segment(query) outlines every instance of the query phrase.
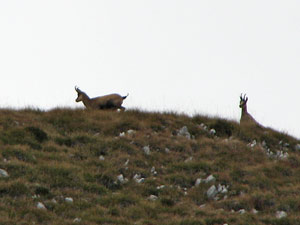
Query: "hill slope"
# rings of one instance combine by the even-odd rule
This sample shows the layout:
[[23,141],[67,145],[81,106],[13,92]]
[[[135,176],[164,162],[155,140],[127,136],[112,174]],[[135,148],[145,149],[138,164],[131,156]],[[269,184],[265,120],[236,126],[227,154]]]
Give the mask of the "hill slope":
[[300,163],[299,140],[284,134],[268,129],[256,128],[241,128],[237,123],[221,119],[198,116],[190,117],[173,113],[147,113],[134,110],[121,113],[64,109],[57,109],[46,112],[31,109],[18,111],[12,110],[0,110],[0,224],[153,224],[185,224],[189,225],[208,224],[300,224],[299,212],[300,208]]

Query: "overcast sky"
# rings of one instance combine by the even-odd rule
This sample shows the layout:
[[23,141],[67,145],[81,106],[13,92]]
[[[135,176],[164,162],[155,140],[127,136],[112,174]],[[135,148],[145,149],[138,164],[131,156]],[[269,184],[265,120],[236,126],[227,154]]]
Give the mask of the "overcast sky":
[[249,1],[229,0],[204,1],[200,0],[48,0],[0,0],[0,69],[1,83],[0,107],[21,108],[29,106],[47,110],[56,107],[82,107],[82,103],[75,103],[76,93],[73,86],[77,85],[91,97],[112,93],[129,94],[123,105],[127,108],[137,108],[153,111],[173,111],[222,117],[238,121],[240,117],[239,97],[242,92],[249,96],[248,110],[257,121],[264,125],[300,137],[300,0],[253,0]]

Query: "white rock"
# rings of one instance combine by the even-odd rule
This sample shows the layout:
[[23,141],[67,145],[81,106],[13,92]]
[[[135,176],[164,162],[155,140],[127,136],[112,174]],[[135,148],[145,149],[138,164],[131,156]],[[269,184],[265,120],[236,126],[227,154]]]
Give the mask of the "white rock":
[[8,172],[2,169],[0,169],[0,177],[9,177],[8,173],[6,173]]
[[145,179],[146,178],[142,178],[140,174],[135,174],[133,178],[137,183],[143,183]]
[[257,214],[258,212],[255,208],[250,211],[254,214]]
[[66,196],[65,201],[69,203],[73,203],[73,198],[69,197],[67,197]]
[[228,191],[227,187],[224,185],[219,184],[218,187],[218,192],[224,194],[226,194]]
[[184,161],[186,162],[190,162],[194,159],[193,158],[192,156],[188,158]]
[[104,161],[105,159],[106,158],[102,155],[100,155],[99,158],[99,160]]
[[286,152],[281,151],[277,151],[276,154],[276,158],[282,160],[287,159],[289,156],[290,155]]
[[121,174],[117,176],[117,180],[121,182],[121,184],[124,180],[124,176]]
[[154,173],[155,172],[155,168],[154,165],[151,169],[151,173]]
[[117,181],[121,183],[122,184],[129,182],[128,181],[128,179],[126,178],[124,178],[123,174],[121,174],[117,176]]
[[287,217],[287,213],[284,211],[277,211],[276,214],[276,218],[280,219],[286,217]]
[[165,152],[168,153],[171,151],[167,148],[165,148]]
[[149,146],[145,146],[144,145],[143,150],[146,155],[150,155],[151,154],[150,147]]
[[195,184],[196,188],[197,187],[201,184],[202,180],[201,178],[197,178]]
[[136,133],[137,132],[131,129],[127,131],[127,132],[128,135],[132,135]]
[[202,209],[206,207],[206,204],[203,204],[198,207]]
[[265,140],[262,142],[262,147],[266,149],[267,149],[267,144]]
[[238,213],[243,214],[247,213],[246,212],[246,210],[244,209],[240,209],[238,212]]
[[143,183],[145,180],[145,178],[139,178],[141,179],[137,179],[136,182],[139,183]]
[[186,139],[191,139],[191,134],[189,132],[187,127],[185,126],[183,126],[178,132],[178,136],[182,136],[188,138]]
[[215,185],[212,185],[207,191],[207,196],[210,200],[211,199],[215,198],[218,193],[217,189]]
[[207,127],[204,123],[201,123],[200,126],[202,129],[207,131],[208,128]]
[[124,164],[124,166],[128,166],[128,165],[130,161],[128,158],[127,160]]
[[119,135],[119,137],[125,137],[125,132],[121,132]]
[[247,145],[250,146],[252,148],[254,148],[255,147],[257,143],[256,140],[253,140],[252,142]]
[[41,196],[39,196],[35,194],[35,195],[32,196],[32,199],[36,199],[40,197]]
[[156,172],[155,167],[153,167],[151,168],[151,172],[155,177],[157,174],[157,170]]
[[155,201],[159,198],[155,195],[150,195],[148,199],[152,201]]
[[212,134],[212,136],[216,135],[216,130],[215,129],[211,129],[209,132],[211,136]]
[[205,183],[214,182],[216,181],[216,179],[213,175],[209,175],[204,181]]
[[159,185],[161,186],[157,186],[157,190],[159,190],[165,188],[165,185]]
[[81,218],[76,218],[72,221],[75,223],[80,223],[81,222]]
[[135,174],[133,178],[134,179],[140,179],[141,177],[141,175],[139,174]]
[[46,210],[46,208],[44,204],[40,202],[37,203],[37,208],[39,209]]

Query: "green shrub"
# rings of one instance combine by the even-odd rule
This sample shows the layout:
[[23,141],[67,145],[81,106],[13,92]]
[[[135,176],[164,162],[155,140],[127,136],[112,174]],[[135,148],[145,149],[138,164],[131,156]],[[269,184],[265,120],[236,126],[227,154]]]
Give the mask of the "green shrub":
[[103,195],[107,193],[109,191],[106,188],[100,185],[92,183],[88,184],[87,184],[83,186],[83,190],[85,191],[99,195]]
[[43,148],[43,151],[48,152],[54,152],[52,153],[57,152],[59,151],[56,146],[55,146],[49,145],[51,146],[47,146]]
[[10,178],[16,179],[17,178],[22,178],[27,177],[32,178],[34,175],[34,169],[31,167],[30,166],[18,163],[10,163],[5,166],[7,171],[9,174]]
[[169,198],[164,198],[164,197],[160,199],[161,204],[165,206],[171,207],[175,205],[175,201],[173,199]]
[[66,147],[71,147],[75,144],[71,138],[69,137],[57,137],[55,140],[55,141],[57,144],[62,146],[63,145],[68,146]]
[[218,119],[215,122],[209,126],[217,131],[216,132],[217,136],[224,137],[228,137],[232,136],[234,132],[234,128],[233,123],[226,120]]
[[9,128],[1,133],[0,135],[0,139],[4,144],[9,145],[19,145],[17,144],[23,145],[27,145],[34,149],[40,150],[42,148],[40,144],[41,143],[48,139],[47,134],[43,131],[38,128],[33,127],[29,127],[24,129],[19,127],[17,128]]
[[24,129],[18,128],[10,128],[12,129],[8,129],[2,132],[0,136],[1,141],[5,144],[8,145],[25,144],[26,131]]
[[48,136],[46,132],[45,132],[39,128],[35,127],[28,127],[26,128],[25,129],[25,130],[32,134],[33,136],[34,134],[35,139],[39,142],[41,143],[48,140]]
[[156,186],[152,186],[148,185],[143,188],[143,192],[142,195],[146,197],[151,196],[149,195],[154,195],[158,196],[159,192],[160,192],[157,188]]
[[84,144],[95,143],[95,139],[94,139],[91,137],[87,135],[80,135],[78,136],[77,136],[73,138],[73,142],[76,144]]
[[46,187],[41,186],[37,186],[35,189],[35,194],[38,195],[46,196],[50,196],[51,192],[50,194],[50,189]]
[[259,211],[266,211],[275,206],[276,203],[274,197],[275,196],[269,195],[258,194],[252,197],[254,198],[252,199],[253,203],[253,208],[254,208]]
[[22,183],[17,181],[6,185],[1,185],[0,188],[0,196],[7,195],[11,196],[12,197],[17,197],[25,195],[30,195],[30,190],[26,185]]

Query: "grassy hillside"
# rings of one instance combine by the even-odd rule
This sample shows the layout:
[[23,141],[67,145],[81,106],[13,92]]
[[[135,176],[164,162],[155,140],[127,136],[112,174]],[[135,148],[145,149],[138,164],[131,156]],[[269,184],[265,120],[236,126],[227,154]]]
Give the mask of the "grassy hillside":
[[0,224],[83,224],[87,225],[100,224],[206,225],[221,224],[271,224],[275,225],[300,224],[300,159],[299,140],[279,132],[258,127],[242,128],[238,123],[217,118],[198,116],[190,117],[173,113],[147,113],[134,110],[121,113],[64,109],[57,109],[46,112],[35,110],[0,110]]

